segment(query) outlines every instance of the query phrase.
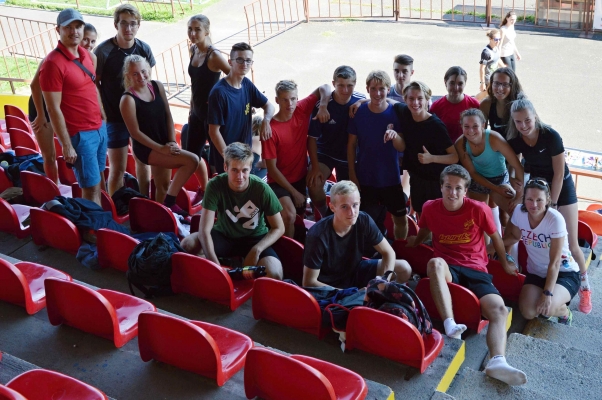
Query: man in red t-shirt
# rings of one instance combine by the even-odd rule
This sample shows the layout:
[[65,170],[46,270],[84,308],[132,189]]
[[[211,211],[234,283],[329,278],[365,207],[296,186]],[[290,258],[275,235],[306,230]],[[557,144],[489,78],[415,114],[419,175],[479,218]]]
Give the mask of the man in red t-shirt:
[[79,45],[83,37],[84,21],[80,13],[73,9],[65,9],[59,13],[57,20],[57,28],[60,38],[57,48],[47,56],[40,69],[40,84],[52,125],[61,143],[65,161],[73,166],[78,183],[82,190],[82,197],[100,204],[100,190],[101,176],[105,168],[107,148],[107,135],[102,119],[99,97],[94,80],[95,62],[92,55],[85,49]]
[[[491,358],[485,370],[487,375],[500,380],[510,385],[521,385],[527,382],[525,373],[508,365],[505,359],[507,310],[503,300],[492,282],[492,276],[487,273],[488,258],[483,234],[489,235],[497,254],[505,254],[504,244],[497,230],[490,210],[487,204],[467,198],[466,193],[471,179],[469,173],[461,165],[453,164],[444,169],[440,179],[443,198],[427,201],[424,206],[419,223],[420,229],[416,237],[408,238],[408,246],[413,247],[421,243],[432,233],[434,256],[427,265],[427,274],[430,279],[431,294],[444,323],[445,332],[447,336],[458,339],[466,329],[465,325],[455,323],[452,310],[452,300],[447,283],[452,282],[468,288],[479,298],[482,314],[490,321],[487,335],[487,341]],[[517,273],[516,266],[508,263],[505,257],[501,257],[500,262],[507,273],[513,275]]]
[[290,80],[284,80],[276,83],[276,102],[279,106],[279,110],[270,121],[272,136],[267,140],[262,142],[262,156],[266,161],[268,172],[268,183],[278,197],[283,209],[281,213],[285,227],[285,236],[293,237],[296,214],[304,212],[306,199],[307,152],[307,142],[310,117],[316,102],[320,99],[320,110],[314,119],[318,119],[323,123],[328,121],[330,117],[326,109],[331,93],[330,85],[322,85],[304,99],[298,101],[297,83]]

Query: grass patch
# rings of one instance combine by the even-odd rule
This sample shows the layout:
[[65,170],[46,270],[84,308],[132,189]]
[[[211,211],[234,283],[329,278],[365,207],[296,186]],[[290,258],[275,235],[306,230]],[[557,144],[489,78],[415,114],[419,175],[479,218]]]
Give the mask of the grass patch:
[[321,36],[326,37],[330,37],[335,35],[336,33],[333,31],[324,31],[320,33]]
[[[38,62],[29,58],[27,60],[23,57],[17,57],[15,58],[6,56],[4,59],[0,59],[0,77],[5,77],[31,79],[38,67]],[[9,82],[4,81],[0,81],[0,93],[13,93]],[[29,89],[29,83],[19,82],[12,82],[15,89],[25,88]]]
[[[179,5],[175,2],[175,16],[172,16],[171,7],[170,3],[154,3],[150,2],[138,3],[131,3],[138,7],[144,21],[174,22],[202,12],[207,7],[221,0],[210,0],[199,4],[194,4],[191,10],[189,2],[181,2],[184,11],[183,15]],[[60,11],[66,8],[76,8],[76,4],[75,0],[58,0],[54,3],[49,3],[50,0],[33,2],[30,0],[6,0],[6,4],[19,7],[48,10],[53,11]],[[113,16],[113,8],[106,10],[106,0],[79,0],[80,6],[79,10],[82,14],[86,15]],[[114,6],[119,3],[114,0],[110,0],[109,7]],[[154,4],[155,9],[151,8]]]
[[[449,15],[453,14],[454,15],[465,15],[474,16],[478,18],[486,20],[487,16],[485,13],[481,13],[472,11],[467,12],[463,12],[460,10],[455,10],[449,9],[444,12],[444,14]],[[517,16],[517,22],[535,23],[535,16],[531,15]],[[492,20],[495,19],[501,20],[503,18],[500,16],[492,13],[491,18]]]

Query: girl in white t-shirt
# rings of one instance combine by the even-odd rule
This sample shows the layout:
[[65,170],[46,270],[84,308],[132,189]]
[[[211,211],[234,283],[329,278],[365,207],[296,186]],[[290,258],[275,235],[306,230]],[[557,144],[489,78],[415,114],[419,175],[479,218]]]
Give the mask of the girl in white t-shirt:
[[569,250],[567,229],[563,216],[556,210],[550,207],[551,199],[548,183],[544,179],[534,178],[529,180],[525,186],[522,206],[516,208],[507,227],[503,242],[507,246],[512,245],[520,240],[524,243],[528,253],[527,272],[525,281],[519,299],[519,307],[522,314],[526,319],[532,319],[540,315],[547,317],[558,317],[558,323],[570,325],[572,321],[572,313],[568,305],[577,292],[580,286],[579,267]]
[[516,71],[516,61],[521,60],[521,56],[516,45],[515,40],[517,35],[515,29],[514,29],[517,18],[516,12],[512,10],[507,13],[500,26],[501,36],[501,42],[500,46],[501,50],[501,57],[506,66]]

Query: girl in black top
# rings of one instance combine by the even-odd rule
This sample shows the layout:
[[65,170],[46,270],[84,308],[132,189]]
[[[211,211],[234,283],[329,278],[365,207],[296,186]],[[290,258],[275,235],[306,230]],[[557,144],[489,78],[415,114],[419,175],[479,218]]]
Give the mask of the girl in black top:
[[[146,59],[139,55],[130,55],[124,59],[123,75],[126,91],[123,95],[120,102],[120,110],[128,130],[134,141],[133,146],[134,153],[139,160],[146,164],[150,165],[156,188],[155,200],[162,203],[174,212],[183,213],[182,209],[175,204],[176,196],[185,183],[198,167],[199,159],[196,155],[180,149],[175,140],[175,129],[167,98],[162,84],[150,80],[151,67]],[[178,169],[171,182],[171,169]]]
[[509,122],[508,141],[515,153],[525,158],[525,169],[533,176],[544,178],[550,186],[551,207],[558,210],[564,217],[568,233],[569,249],[573,257],[579,266],[581,277],[580,300],[579,310],[588,314],[591,310],[591,301],[584,256],[578,244],[578,209],[577,198],[573,180],[565,160],[563,143],[559,134],[549,126],[541,122],[531,102],[521,95],[518,100],[513,102],[510,110],[511,118]]
[[481,103],[479,107],[489,122],[490,129],[499,133],[507,140],[507,137],[510,103],[517,99],[519,95],[523,90],[518,78],[512,69],[505,67],[497,69],[491,76],[487,90],[488,95]]
[[[226,59],[217,49],[213,48],[210,36],[210,21],[206,16],[199,14],[191,17],[188,23],[188,37],[192,45],[190,49],[190,62],[188,68],[188,73],[191,79],[191,103],[188,124],[188,138],[182,145],[184,149],[193,153],[200,157],[203,148],[208,138],[208,126],[206,121],[208,109],[207,103],[210,91],[220,78],[222,72],[228,75],[230,67]],[[208,179],[205,163],[200,163],[197,175],[202,189],[196,194],[199,201],[202,197],[202,191],[206,186]]]

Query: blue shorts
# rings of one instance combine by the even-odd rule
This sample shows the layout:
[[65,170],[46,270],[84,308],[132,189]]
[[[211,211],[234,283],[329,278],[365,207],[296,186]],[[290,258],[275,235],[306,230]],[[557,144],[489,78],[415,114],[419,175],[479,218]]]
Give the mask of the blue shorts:
[[106,126],[104,122],[98,130],[86,131],[82,131],[71,137],[71,142],[77,154],[73,169],[80,188],[90,188],[100,183],[100,173],[104,171],[106,164],[107,142]]
[[374,279],[376,277],[379,259],[370,259],[366,260],[362,260],[358,265],[356,269],[355,278],[353,283],[348,287],[356,287],[361,288],[366,287],[370,280]]
[[108,145],[107,147],[112,149],[126,147],[129,143],[130,135],[125,123],[117,122],[107,122],[106,130],[108,139]]

